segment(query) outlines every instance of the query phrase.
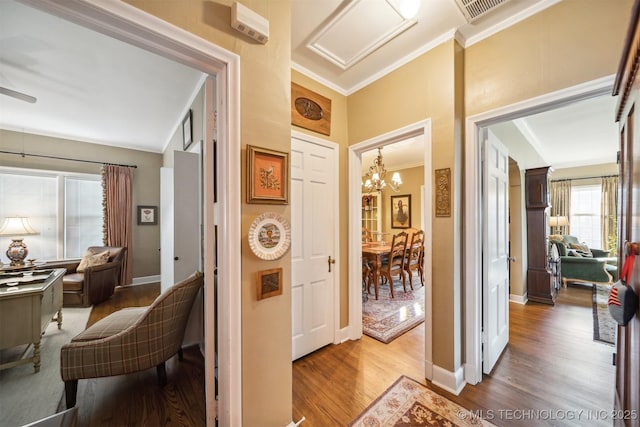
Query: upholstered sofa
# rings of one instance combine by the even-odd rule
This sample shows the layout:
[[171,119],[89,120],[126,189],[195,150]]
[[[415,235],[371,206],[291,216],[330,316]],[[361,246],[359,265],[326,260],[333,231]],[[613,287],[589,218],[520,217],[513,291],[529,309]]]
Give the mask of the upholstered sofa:
[[550,236],[550,245],[555,245],[560,257],[560,266],[562,282],[565,287],[568,282],[594,283],[605,284],[612,284],[618,279],[617,258],[609,256],[609,251],[600,249],[590,248],[583,244],[580,244],[578,239],[574,236],[568,235]]
[[87,254],[93,254],[97,255],[109,252],[105,263],[94,265],[90,265],[78,272],[82,260],[63,261],[47,263],[47,267],[56,268],[63,268],[67,270],[63,278],[63,307],[85,307],[105,301],[113,295],[116,286],[120,284],[120,276],[121,268],[127,249],[123,247],[100,247],[96,246],[87,248]]

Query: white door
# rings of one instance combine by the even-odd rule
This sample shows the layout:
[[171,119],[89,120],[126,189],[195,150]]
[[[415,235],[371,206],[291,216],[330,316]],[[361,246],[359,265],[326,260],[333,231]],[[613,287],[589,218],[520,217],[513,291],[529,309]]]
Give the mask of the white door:
[[484,373],[490,373],[509,340],[509,294],[508,251],[509,245],[508,224],[509,160],[507,148],[502,145],[492,133],[488,131],[488,136],[484,145],[484,162],[483,193],[485,197],[484,205],[483,254],[484,259],[483,278],[483,369]]
[[336,250],[338,223],[335,211],[337,204],[337,170],[338,162],[337,149],[331,144],[292,137],[291,154],[291,213],[292,241],[291,245],[292,271],[292,361],[335,341],[334,340],[335,314],[338,310],[335,306],[335,286],[338,264],[329,262],[337,258]]
[[194,153],[174,151],[174,168],[161,168],[161,209],[160,213],[161,233],[161,288],[163,292],[175,283],[186,278],[200,267],[200,258],[201,238],[200,231],[200,168],[199,155]]

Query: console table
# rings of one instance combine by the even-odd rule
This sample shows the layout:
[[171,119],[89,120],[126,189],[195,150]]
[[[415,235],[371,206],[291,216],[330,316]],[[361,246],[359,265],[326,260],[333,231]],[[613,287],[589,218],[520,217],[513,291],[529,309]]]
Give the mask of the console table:
[[27,347],[19,360],[8,362],[0,365],[0,370],[9,368],[22,364],[33,362],[35,373],[40,371],[40,340],[48,325],[57,313],[58,330],[62,324],[62,297],[63,293],[62,278],[66,271],[65,269],[42,269],[22,272],[0,273],[0,348],[8,348],[26,344],[33,344],[33,356],[24,358],[30,346]]

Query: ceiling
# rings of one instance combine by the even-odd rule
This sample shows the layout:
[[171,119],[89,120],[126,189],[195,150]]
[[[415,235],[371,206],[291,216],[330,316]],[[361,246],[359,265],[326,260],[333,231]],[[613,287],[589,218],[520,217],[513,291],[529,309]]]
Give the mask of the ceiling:
[[[162,153],[181,121],[205,77],[202,73],[10,0],[1,0],[0,5],[0,85],[35,97],[39,100],[33,104],[0,95],[0,128],[48,135]],[[405,19],[398,13],[400,0],[291,0],[292,32],[291,49],[292,67],[343,94],[348,95],[453,36],[466,47],[554,4],[560,0],[508,0],[470,23],[454,0],[422,0],[418,15],[413,19]],[[514,146],[509,149],[528,152],[524,157],[527,162],[563,167],[574,165],[614,162],[617,148],[616,127],[613,118],[613,97],[602,97],[491,127],[496,134],[508,139]],[[406,142],[399,148],[385,147],[383,154],[387,169],[409,164],[419,146]],[[365,167],[369,164],[366,154],[362,159]],[[491,0],[484,3],[499,3],[503,0]]]

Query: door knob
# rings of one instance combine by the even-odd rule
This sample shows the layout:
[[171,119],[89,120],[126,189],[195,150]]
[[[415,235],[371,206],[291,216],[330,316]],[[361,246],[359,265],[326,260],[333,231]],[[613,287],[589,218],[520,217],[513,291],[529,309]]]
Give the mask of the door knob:
[[333,258],[329,255],[328,260],[328,272],[331,272],[331,265],[334,264],[335,264],[335,259],[331,259]]
[[179,259],[179,257],[175,256],[174,259],[176,261],[180,260]]

